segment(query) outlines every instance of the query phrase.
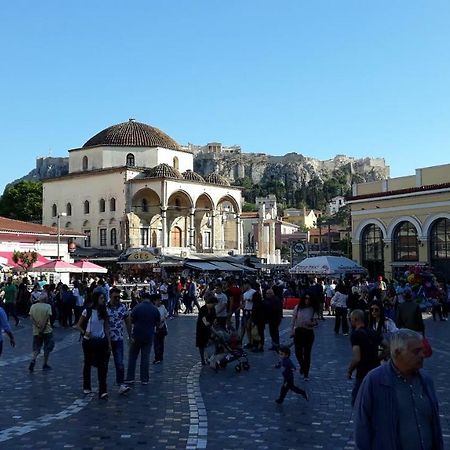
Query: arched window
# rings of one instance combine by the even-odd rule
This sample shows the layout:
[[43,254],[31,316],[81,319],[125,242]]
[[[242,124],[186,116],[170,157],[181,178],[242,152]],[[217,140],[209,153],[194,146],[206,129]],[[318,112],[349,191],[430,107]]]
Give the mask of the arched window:
[[111,198],[110,201],[110,211],[116,211],[116,202],[115,198]]
[[435,221],[432,226],[430,232],[430,261],[435,273],[441,277],[450,280],[450,220],[446,218],[442,218]]
[[57,208],[56,204],[53,204],[52,207],[52,217],[56,217],[57,215]]
[[147,199],[143,198],[142,201],[142,211],[144,212],[148,212],[148,203]]
[[126,158],[126,165],[129,166],[134,167],[135,165],[135,159],[134,154],[130,153],[129,153]]
[[182,247],[182,231],[180,227],[176,226],[172,228],[171,233],[171,246],[174,247]]
[[117,245],[117,232],[116,228],[112,228],[110,231],[110,242],[111,246],[113,246]]
[[67,203],[66,208],[66,212],[67,216],[71,216],[72,214],[72,207],[71,203]]
[[384,245],[382,231],[376,224],[370,224],[365,227],[362,233],[361,242],[361,260],[362,264],[369,272],[370,276],[382,275],[384,272]]
[[65,226],[66,229],[72,229],[72,224],[71,222],[67,222]]
[[431,252],[430,253],[431,259],[450,259],[450,220],[446,218],[442,218],[435,221],[431,228],[430,237],[431,238],[430,247]]
[[88,200],[87,199],[84,203],[84,214],[89,214],[90,210],[90,204]]
[[85,155],[82,159],[82,170],[88,170],[88,157],[86,156]]
[[177,170],[179,170],[179,161],[178,157],[175,156],[173,159],[173,168]]
[[399,223],[394,231],[393,239],[394,249],[394,261],[418,261],[419,257],[417,231],[412,222],[404,221]]
[[151,246],[153,247],[157,247],[157,234],[155,230],[153,230],[151,236]]
[[99,211],[101,212],[105,212],[106,206],[105,201],[104,199],[100,199],[99,204]]

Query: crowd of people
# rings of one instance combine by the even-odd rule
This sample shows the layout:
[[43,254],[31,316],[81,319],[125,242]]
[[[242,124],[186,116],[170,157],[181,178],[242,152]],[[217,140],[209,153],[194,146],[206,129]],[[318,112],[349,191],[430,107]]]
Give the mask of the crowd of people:
[[[144,286],[131,286],[120,290],[115,281],[102,278],[86,281],[75,281],[71,288],[61,283],[55,285],[39,279],[29,291],[26,279],[17,284],[10,278],[1,288],[4,310],[0,307],[0,325],[10,338],[11,346],[16,343],[8,320],[11,316],[18,326],[21,315],[30,315],[33,332],[33,349],[28,371],[34,372],[37,357],[43,348],[43,370],[50,370],[49,357],[54,346],[53,331],[54,326],[75,327],[80,331],[84,358],[83,371],[83,392],[87,395],[92,392],[91,373],[93,367],[97,369],[99,399],[108,399],[107,377],[110,354],[113,358],[119,394],[126,394],[135,381],[137,361],[140,357],[140,383],[149,384],[150,353],[154,347],[154,365],[164,361],[164,344],[168,331],[167,322],[182,314],[197,314],[195,343],[199,350],[201,364],[209,364],[207,348],[218,329],[237,338],[235,345],[252,352],[275,351],[281,357],[277,366],[283,368],[283,383],[276,402],[281,404],[290,389],[308,400],[308,393],[294,384],[295,366],[290,357],[290,346],[280,344],[280,326],[282,322],[284,299],[294,297],[299,299],[292,312],[289,329],[300,374],[305,381],[309,381],[316,327],[327,316],[334,316],[334,333],[346,336],[350,334],[351,358],[347,373],[348,378],[356,375],[351,400],[355,413],[357,427],[355,437],[359,448],[380,448],[387,443],[377,435],[378,419],[385,424],[386,418],[378,418],[379,399],[373,397],[374,389],[384,390],[383,381],[393,388],[380,404],[401,417],[396,425],[386,424],[390,432],[397,433],[396,438],[409,443],[411,438],[405,430],[416,420],[415,436],[422,445],[401,448],[442,448],[437,402],[431,382],[420,371],[427,350],[422,306],[414,299],[414,292],[406,280],[389,284],[381,276],[371,282],[361,277],[344,279],[316,278],[262,277],[258,279],[240,279],[233,276],[218,276],[208,282],[191,277],[172,277],[162,280],[149,279]],[[450,289],[445,283],[440,285],[439,295],[431,306],[432,319],[446,320],[450,306]],[[125,343],[124,331],[129,339],[128,366],[124,364]],[[359,432],[360,425],[368,429],[364,435]],[[266,338],[267,327],[271,344]],[[372,431],[375,435],[367,442]]]

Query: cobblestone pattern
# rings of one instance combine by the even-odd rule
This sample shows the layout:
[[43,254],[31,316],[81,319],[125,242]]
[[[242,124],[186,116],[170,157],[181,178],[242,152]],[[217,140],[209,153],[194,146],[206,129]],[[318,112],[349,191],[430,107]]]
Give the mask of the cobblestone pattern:
[[[199,357],[194,344],[195,323],[193,317],[183,317],[170,322],[164,364],[151,367],[151,380],[149,385],[136,384],[127,396],[119,396],[114,385],[115,373],[112,360],[108,377],[110,400],[104,403],[95,398],[83,398],[81,391],[82,354],[77,333],[70,330],[55,329],[56,349],[50,359],[53,371],[41,371],[42,360],[38,360],[34,374],[27,371],[31,344],[31,333],[28,320],[16,333],[17,347],[11,350],[6,340],[0,366],[2,411],[0,415],[0,449],[61,449],[66,448],[87,449],[189,449],[193,448],[224,449],[353,449],[350,397],[353,382],[346,380],[345,374],[350,356],[350,344],[347,337],[333,335],[332,320],[328,319],[316,330],[309,383],[296,376],[296,384],[307,389],[310,395],[309,403],[290,391],[282,407],[275,404],[281,383],[281,372],[273,367],[278,358],[274,352],[249,353],[250,371],[236,374],[233,363],[219,373],[198,364]],[[427,332],[434,349],[433,357],[426,362],[426,368],[432,373],[440,403],[445,447],[450,446],[450,387],[448,380],[450,373],[448,340],[450,323],[427,321]],[[289,322],[286,318],[281,329],[287,329]],[[288,334],[284,332],[283,341],[289,342]]]

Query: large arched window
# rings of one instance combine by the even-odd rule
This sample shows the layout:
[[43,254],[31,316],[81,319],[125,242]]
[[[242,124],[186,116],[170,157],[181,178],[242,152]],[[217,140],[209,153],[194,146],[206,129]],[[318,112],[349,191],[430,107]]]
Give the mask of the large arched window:
[[56,217],[57,215],[57,208],[56,204],[53,204],[52,207],[52,217]]
[[84,214],[89,214],[90,210],[90,204],[88,200],[87,199],[84,203]]
[[361,237],[361,261],[363,266],[368,270],[370,275],[373,276],[384,274],[384,250],[383,252],[384,245],[382,231],[378,225],[370,224],[363,229]]
[[71,203],[67,203],[66,208],[66,212],[67,216],[71,216],[72,214],[72,207]]
[[106,206],[105,200],[104,199],[100,199],[99,204],[99,212],[105,212]]
[[131,167],[135,166],[135,159],[134,154],[130,153],[129,153],[126,158],[126,165]]
[[86,156],[85,155],[82,159],[82,170],[88,170],[88,157]]
[[112,228],[110,231],[110,242],[111,246],[113,246],[117,245],[117,232],[116,228]]
[[116,202],[115,198],[111,198],[110,201],[110,211],[116,211]]
[[446,218],[442,218],[435,221],[432,226],[430,232],[430,261],[432,266],[435,270],[436,274],[446,279],[450,279],[450,220]]
[[407,221],[403,221],[398,224],[393,233],[394,257],[394,261],[418,261],[419,257],[419,251],[417,231],[413,224]]

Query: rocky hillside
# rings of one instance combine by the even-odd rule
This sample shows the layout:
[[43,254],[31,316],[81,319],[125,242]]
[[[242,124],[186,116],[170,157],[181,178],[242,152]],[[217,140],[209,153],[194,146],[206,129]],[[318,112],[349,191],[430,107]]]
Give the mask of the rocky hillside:
[[258,184],[263,183],[268,180],[278,180],[296,189],[309,182],[313,179],[318,179],[322,182],[334,176],[335,170],[345,170],[350,176],[352,182],[372,181],[389,177],[389,169],[383,158],[364,158],[360,159],[339,155],[333,159],[324,161],[314,158],[307,157],[296,153],[290,153],[283,156],[274,156],[263,154],[242,153],[238,154],[210,154],[204,153],[195,155],[194,170],[201,174],[216,172],[227,177],[231,182],[246,178],[251,179],[253,183]]

